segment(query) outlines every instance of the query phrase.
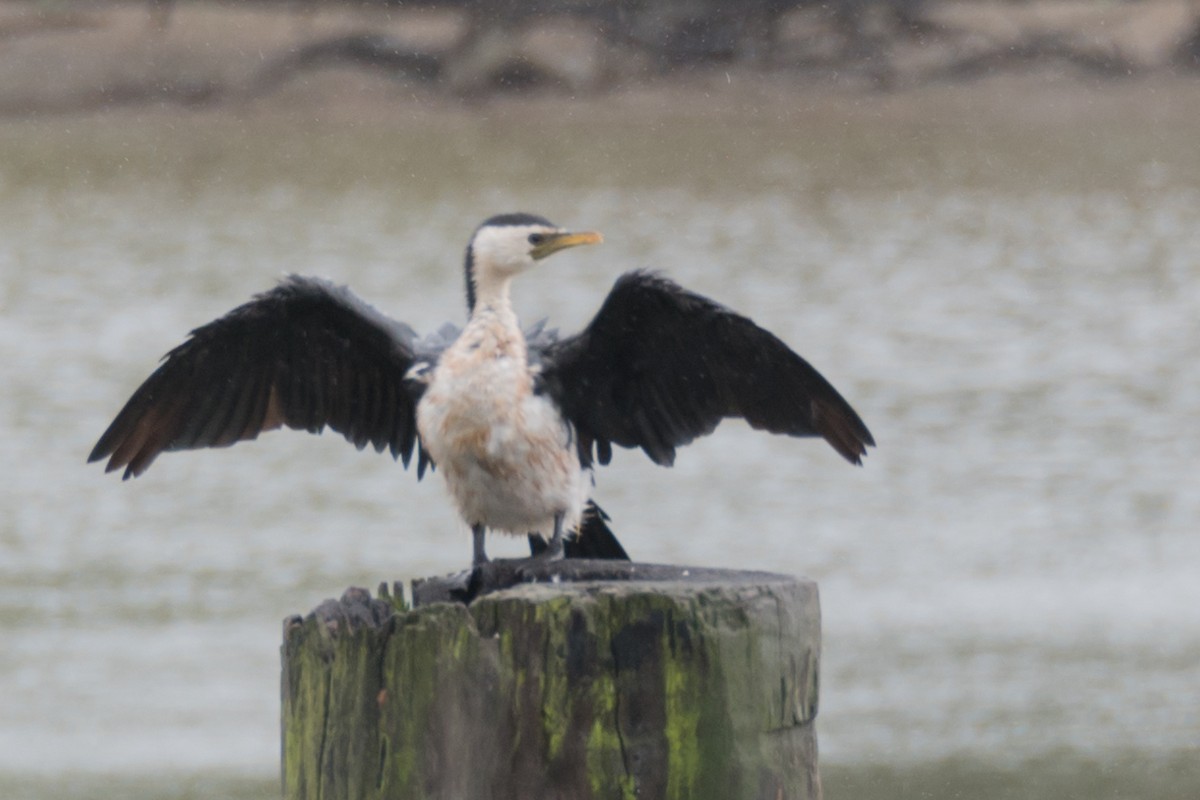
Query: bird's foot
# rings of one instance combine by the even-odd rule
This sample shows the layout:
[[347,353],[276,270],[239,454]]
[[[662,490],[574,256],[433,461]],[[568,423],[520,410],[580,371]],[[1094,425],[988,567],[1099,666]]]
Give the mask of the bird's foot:
[[484,525],[473,525],[473,561],[465,591],[460,596],[466,602],[480,594],[519,584],[551,580],[555,580],[555,569],[549,565],[562,562],[565,557],[565,547],[563,533],[563,514],[555,515],[553,535],[541,550],[526,558],[489,560],[484,549],[485,529]]
[[515,575],[521,582],[536,582],[541,576],[546,574],[546,565],[556,562],[561,562],[565,556],[565,544],[562,530],[563,526],[563,514],[557,514],[554,519],[554,527],[553,534],[545,547],[528,558],[520,560]]
[[527,558],[528,561],[541,563],[559,561],[565,559],[565,548],[562,539],[554,540],[552,539],[548,546],[539,552]]
[[514,573],[515,578],[520,582],[527,583],[551,581],[555,580],[556,566],[564,563],[564,554],[560,541],[558,549],[549,548],[536,555],[519,560]]

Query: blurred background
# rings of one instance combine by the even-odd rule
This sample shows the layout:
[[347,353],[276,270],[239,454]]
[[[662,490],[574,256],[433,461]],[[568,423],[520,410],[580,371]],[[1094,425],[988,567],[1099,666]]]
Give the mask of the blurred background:
[[1200,437],[1200,5],[1190,0],[869,0],[719,3],[714,0],[507,0],[503,2],[0,2],[0,637],[0,796],[7,798],[264,798],[278,796],[279,621],[345,589],[460,570],[470,539],[439,485],[330,435],[277,434],[231,449],[164,456],[144,478],[126,484],[83,459],[128,395],[182,336],[292,272],[329,276],[422,331],[465,316],[460,255],[475,224],[495,212],[522,210],[606,233],[604,247],[561,256],[517,285],[520,314],[573,330],[587,322],[620,271],[650,266],[753,317],[811,360],[860,411],[880,444],[856,470],[822,443],[768,437],[733,422],[682,452],[672,471],[623,451],[598,476],[597,498],[635,559],[803,573],[820,582],[825,633],[818,732],[827,798],[1194,798],[1200,795]]

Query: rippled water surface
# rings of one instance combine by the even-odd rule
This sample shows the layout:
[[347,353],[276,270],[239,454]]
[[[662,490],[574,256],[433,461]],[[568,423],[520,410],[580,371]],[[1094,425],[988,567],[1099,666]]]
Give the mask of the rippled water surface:
[[682,452],[673,471],[623,452],[598,477],[597,494],[631,553],[640,560],[766,568],[818,579],[826,628],[819,733],[827,780],[857,765],[858,797],[894,771],[965,762],[965,775],[1054,758],[1105,765],[1118,757],[1184,775],[1156,796],[1200,791],[1200,481],[1196,458],[1200,412],[1200,175],[1190,89],[1180,99],[1108,109],[1102,95],[1072,112],[990,116],[963,95],[910,97],[911,113],[888,99],[657,113],[634,102],[605,109],[538,104],[452,109],[369,123],[167,115],[10,123],[0,129],[0,453],[5,470],[0,492],[0,785],[36,796],[88,796],[78,785],[173,786],[174,796],[207,796],[205,786],[156,776],[199,775],[269,787],[278,765],[278,622],[347,587],[452,571],[469,560],[469,538],[434,479],[420,483],[385,456],[357,452],[338,438],[277,434],[227,450],[165,456],[140,480],[123,484],[83,458],[127,395],[181,336],[291,271],[328,275],[421,330],[462,316],[460,254],[473,225],[492,212],[523,209],[606,233],[604,248],[561,255],[517,284],[517,304],[526,320],[547,315],[566,330],[584,324],[622,269],[650,265],[752,316],[807,356],[860,410],[880,444],[857,470],[821,443],[767,437],[734,423]]

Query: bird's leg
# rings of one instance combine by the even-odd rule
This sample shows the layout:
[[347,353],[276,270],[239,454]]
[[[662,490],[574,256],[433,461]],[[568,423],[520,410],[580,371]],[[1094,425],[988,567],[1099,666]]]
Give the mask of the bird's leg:
[[548,561],[555,561],[564,559],[564,545],[563,532],[564,512],[555,513],[553,525],[553,533],[546,550],[542,557]]
[[517,582],[533,582],[544,581],[558,569],[545,570],[546,564],[562,561],[565,556],[565,551],[563,531],[564,513],[554,514],[553,533],[548,543],[540,552],[518,562],[512,562],[517,566],[514,574]]
[[487,563],[489,560],[485,550],[485,537],[486,529],[484,525],[480,524],[471,525],[473,540],[473,566],[477,566]]

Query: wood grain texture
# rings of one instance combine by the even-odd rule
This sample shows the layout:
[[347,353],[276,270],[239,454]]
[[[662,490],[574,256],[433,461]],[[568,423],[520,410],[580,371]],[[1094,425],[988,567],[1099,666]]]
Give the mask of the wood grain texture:
[[283,656],[283,776],[287,798],[494,798],[623,798],[808,800],[821,797],[815,738],[820,641],[819,601],[814,583],[777,574],[679,569],[675,579],[530,583],[485,595],[468,604],[438,602],[405,611],[362,590],[349,590],[340,602],[328,601],[308,616],[285,620]]

